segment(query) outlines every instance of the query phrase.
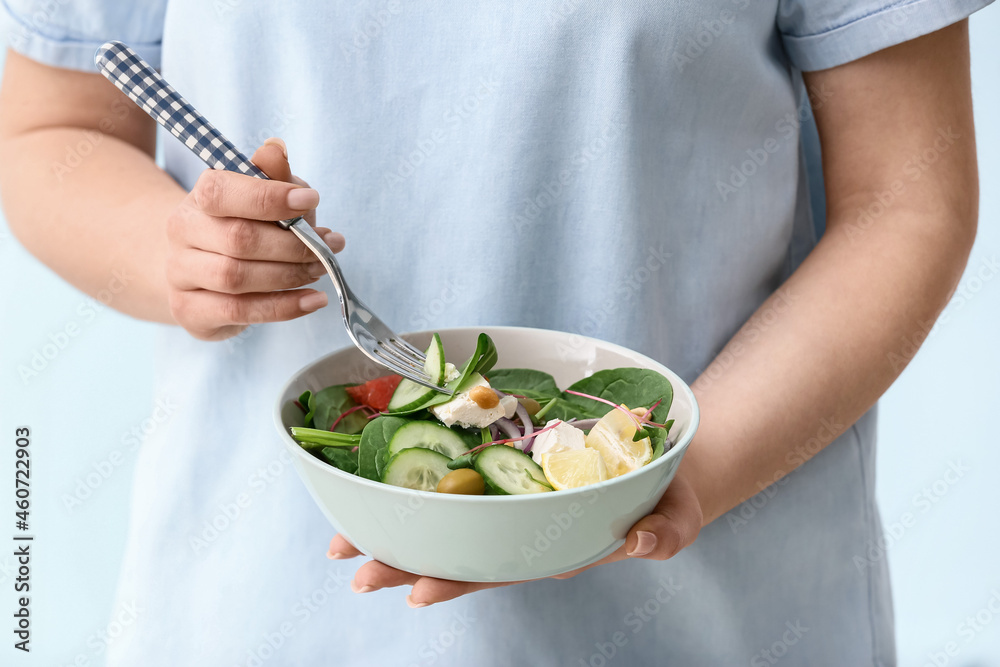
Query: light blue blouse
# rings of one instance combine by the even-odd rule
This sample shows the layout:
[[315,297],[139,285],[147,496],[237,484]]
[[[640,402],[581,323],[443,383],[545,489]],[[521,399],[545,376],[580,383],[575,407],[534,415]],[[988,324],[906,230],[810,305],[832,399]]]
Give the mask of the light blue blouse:
[[[602,3],[579,0],[514,0],[504,3],[370,1],[342,2],[239,0],[2,0],[11,46],[44,63],[92,72],[95,48],[108,39],[122,39],[159,67],[187,98],[248,154],[269,135],[285,137],[295,170],[322,192],[321,223],[343,232],[349,241],[341,263],[354,288],[386,320],[400,330],[483,324],[515,324],[566,330],[613,341],[649,354],[692,381],[816,243],[799,128],[810,112],[798,72],[833,67],[956,22],[991,0],[690,0]],[[255,327],[230,342],[208,344],[164,326],[159,347],[158,395],[180,405],[174,417],[144,443],[137,463],[129,539],[118,595],[145,610],[109,653],[111,666],[420,665],[894,665],[892,607],[885,561],[876,547],[882,530],[874,500],[875,414],[870,413],[800,469],[704,529],[696,544],[669,562],[634,561],[599,567],[568,581],[545,580],[481,593],[414,612],[403,604],[403,589],[356,596],[346,586],[357,564],[323,558],[331,530],[282,455],[268,416],[278,388],[296,368],[348,342],[334,307],[295,322]],[[187,188],[204,167],[168,136],[161,146],[166,169]]]

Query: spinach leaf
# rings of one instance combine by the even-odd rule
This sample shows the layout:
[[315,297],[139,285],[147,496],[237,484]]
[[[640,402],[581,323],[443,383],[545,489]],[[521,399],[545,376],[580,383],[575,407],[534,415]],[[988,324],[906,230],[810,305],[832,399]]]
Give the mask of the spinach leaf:
[[[457,434],[470,449],[484,443],[482,437],[482,431],[485,431],[487,435],[486,443],[491,441],[489,429],[465,429],[457,426],[453,426],[449,429]],[[435,419],[432,423],[438,423]]]
[[[652,421],[662,423],[669,411],[673,395],[672,385],[664,376],[652,370],[635,368],[621,368],[600,371],[589,377],[575,383],[568,389],[610,400],[617,404],[626,404],[629,408],[648,407],[660,400],[660,405],[654,410],[651,416]],[[564,393],[563,399],[579,412],[578,417],[600,418],[612,408],[606,404],[583,397]]]
[[489,384],[495,389],[508,394],[515,394],[532,398],[542,403],[561,396],[561,392],[553,377],[547,373],[530,369],[495,369],[489,372]]
[[380,481],[379,467],[383,463],[376,463],[384,460],[389,441],[398,429],[410,421],[401,417],[385,416],[380,416],[368,422],[362,433],[359,448],[359,462],[358,475],[376,481]]
[[[346,387],[351,385],[334,385],[326,388],[314,395],[312,401],[313,407],[312,411],[314,427],[321,430],[329,430],[330,426],[346,411],[358,405],[346,392]],[[359,410],[342,419],[337,425],[336,432],[352,434],[360,433],[368,423],[367,417]]]
[[359,452],[348,449],[337,447],[326,447],[319,451],[319,458],[331,465],[341,470],[350,474],[356,474],[358,470],[359,456]]
[[653,449],[651,461],[655,460],[670,449],[667,444],[669,431],[675,420],[671,419],[664,423],[666,428],[650,427],[646,429],[650,431],[651,442]]
[[299,405],[306,410],[303,419],[303,427],[312,427],[313,417],[313,406],[312,408],[313,395],[311,391],[307,390],[299,396],[298,401]]
[[[454,459],[447,464],[447,467],[452,470],[456,470],[462,468],[473,468],[475,458],[481,450],[473,452],[468,452]],[[492,442],[492,434],[489,428],[484,428],[477,434],[473,431],[466,431],[465,433],[470,435],[475,434],[475,442],[471,442],[471,437],[463,436],[470,444],[470,450],[480,445],[484,445]]]
[[652,453],[651,462],[660,457],[664,452],[664,445],[667,435],[667,431],[663,428],[648,426],[643,431],[649,437],[652,448]]

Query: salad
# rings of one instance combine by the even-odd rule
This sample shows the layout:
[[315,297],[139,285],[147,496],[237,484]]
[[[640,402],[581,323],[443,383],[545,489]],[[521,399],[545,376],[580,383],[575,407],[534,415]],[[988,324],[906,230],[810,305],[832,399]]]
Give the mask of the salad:
[[306,390],[295,402],[304,414],[303,427],[291,427],[291,435],[308,453],[345,472],[395,486],[424,491],[461,494],[519,495],[576,488],[624,475],[654,461],[673,445],[668,435],[673,420],[665,421],[674,394],[669,380],[654,371],[636,368],[603,369],[561,391],[550,374],[531,369],[495,369],[497,350],[489,336],[480,333],[475,352],[461,368],[446,362],[442,341],[435,333],[426,352],[425,370],[433,382],[447,390],[445,394],[390,374],[358,385],[333,385],[315,393]]

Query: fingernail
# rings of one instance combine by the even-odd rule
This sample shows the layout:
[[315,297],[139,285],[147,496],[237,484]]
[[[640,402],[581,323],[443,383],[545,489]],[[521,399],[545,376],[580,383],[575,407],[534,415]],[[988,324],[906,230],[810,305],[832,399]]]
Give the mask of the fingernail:
[[350,583],[350,586],[353,592],[358,593],[367,593],[376,590],[374,587],[367,585],[359,588],[353,578]]
[[422,602],[415,602],[409,594],[406,598],[406,604],[411,608],[415,609],[430,606],[430,603]]
[[288,159],[288,154],[287,147],[284,141],[280,138],[272,137],[265,140],[264,145],[275,145],[280,147],[285,158]]
[[324,265],[320,262],[312,262],[307,265],[307,269],[308,273],[311,277],[321,277],[326,274],[326,270]]
[[347,555],[340,552],[327,552],[327,558],[332,560],[347,559],[348,557]]
[[320,309],[328,304],[328,296],[323,292],[318,291],[306,295],[301,298],[299,303],[300,309],[306,312],[313,312]]
[[656,547],[657,541],[655,534],[647,531],[637,531],[638,541],[635,548],[631,551],[627,552],[627,556],[636,556],[640,557],[649,554]]
[[307,211],[315,208],[319,205],[320,197],[318,191],[310,188],[297,188],[290,191],[287,198],[287,203],[290,209],[301,211]]

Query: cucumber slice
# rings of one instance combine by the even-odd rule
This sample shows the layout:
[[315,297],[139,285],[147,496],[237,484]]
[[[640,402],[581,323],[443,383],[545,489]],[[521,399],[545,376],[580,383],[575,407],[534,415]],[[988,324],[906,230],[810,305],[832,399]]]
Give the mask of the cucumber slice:
[[404,449],[413,448],[423,448],[432,450],[442,454],[451,459],[457,458],[470,449],[461,436],[450,429],[441,425],[425,421],[414,421],[402,427],[393,435],[387,450],[390,458]]
[[432,383],[443,386],[444,382],[446,361],[442,341],[438,333],[434,333],[430,344],[425,353],[426,357],[424,365],[424,369],[430,377]]
[[451,471],[447,466],[450,460],[447,456],[432,450],[423,448],[410,448],[401,451],[391,458],[387,464],[383,473],[382,482],[390,485],[417,490],[428,491],[435,491],[440,480]]
[[[388,412],[402,412],[410,410],[425,403],[439,392],[410,381],[404,378],[397,387],[388,405]],[[437,333],[435,333],[430,344],[425,353],[426,357],[424,368],[425,372],[430,376],[432,384],[443,385],[445,366],[445,360],[442,341]]]
[[504,445],[492,445],[482,450],[475,459],[474,467],[484,479],[490,493],[501,495],[516,495],[552,491],[551,487],[538,481],[546,479],[542,468],[527,455],[515,448]]

